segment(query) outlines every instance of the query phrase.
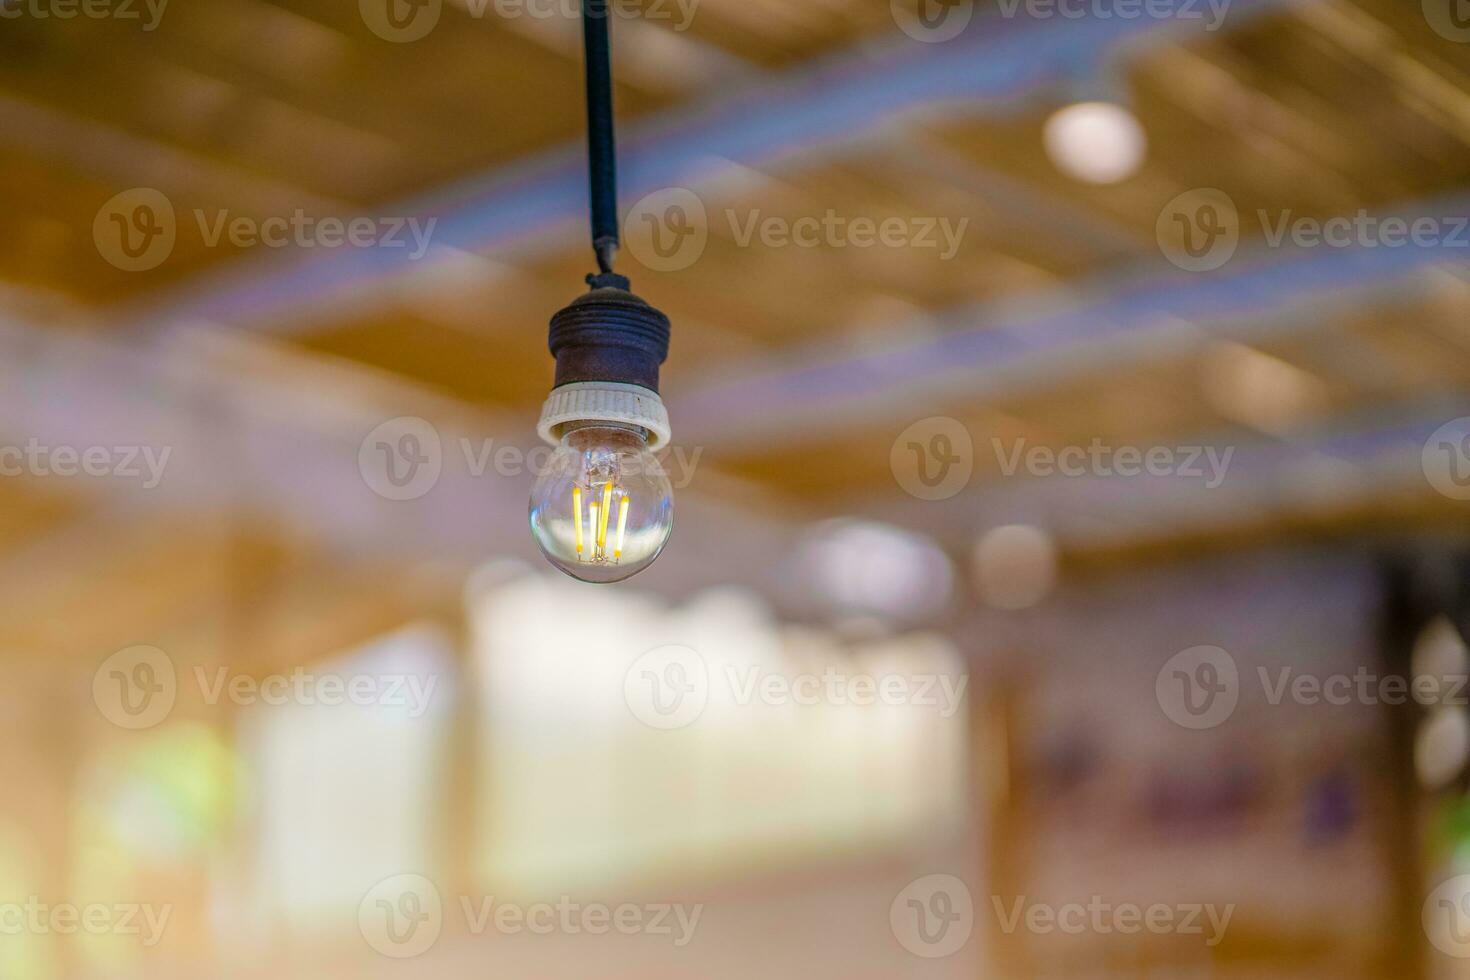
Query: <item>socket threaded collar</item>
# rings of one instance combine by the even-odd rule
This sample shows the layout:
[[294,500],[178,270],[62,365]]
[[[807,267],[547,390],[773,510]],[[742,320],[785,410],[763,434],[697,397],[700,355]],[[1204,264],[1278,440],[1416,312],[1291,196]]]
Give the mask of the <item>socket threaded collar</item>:
[[638,427],[647,431],[649,448],[656,451],[668,444],[671,438],[671,429],[666,409],[657,393],[637,384],[602,382],[576,382],[554,388],[544,403],[537,434],[553,445],[558,443],[566,426],[581,422],[610,422]]

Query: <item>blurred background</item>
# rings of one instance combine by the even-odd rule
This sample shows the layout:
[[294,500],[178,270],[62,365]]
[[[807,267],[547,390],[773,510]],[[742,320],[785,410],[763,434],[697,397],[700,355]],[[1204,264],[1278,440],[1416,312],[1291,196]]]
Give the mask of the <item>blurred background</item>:
[[674,424],[675,534],[654,568],[615,588],[572,583],[540,560],[525,524],[538,410],[553,379],[544,326],[593,269],[586,238],[581,43],[576,0],[0,0],[0,719],[0,978],[635,976],[639,978],[1452,977],[1470,974],[1470,691],[1464,633],[1470,622],[1470,6],[1462,0],[631,0],[613,4],[625,241],[618,269],[675,323],[662,391]]

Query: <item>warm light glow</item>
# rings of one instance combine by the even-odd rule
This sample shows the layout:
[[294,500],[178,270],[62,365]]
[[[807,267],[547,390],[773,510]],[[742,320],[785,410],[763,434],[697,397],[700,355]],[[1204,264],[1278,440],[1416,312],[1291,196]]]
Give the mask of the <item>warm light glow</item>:
[[1142,126],[1128,110],[1114,103],[1094,101],[1074,104],[1057,111],[1046,121],[1043,137],[1046,150],[1056,166],[1071,177],[1093,184],[1109,184],[1119,182],[1136,172],[1145,157],[1147,140]]
[[614,484],[610,479],[605,485],[603,492],[602,505],[600,513],[600,521],[598,529],[597,548],[600,555],[605,557],[607,532],[607,526],[610,515]]
[[[573,507],[573,523],[575,528],[577,557],[580,561],[596,563],[611,561],[615,563],[621,559],[626,539],[630,500],[628,492],[611,481],[606,481],[602,488],[602,499],[600,503],[594,500],[590,505],[587,534],[594,544],[589,555],[584,547],[582,521],[582,487],[574,487],[572,491]],[[615,493],[618,499],[618,512],[611,560],[608,556],[608,534]],[[595,488],[589,488],[590,492],[595,493]]]
[[582,524],[583,509],[582,504],[582,492],[580,487],[573,487],[574,524],[575,530],[575,546],[577,554],[580,558],[584,552],[584,540]]
[[1415,679],[1428,678],[1446,687],[1454,683],[1454,679],[1470,671],[1470,653],[1458,631],[1447,617],[1439,616],[1422,629],[1416,640],[1412,656],[1412,669]]
[[608,583],[628,578],[652,562],[662,549],[672,529],[672,488],[659,460],[649,449],[644,433],[624,427],[587,425],[566,432],[532,492],[529,515],[532,531],[544,555],[558,568],[581,581]]
[[1436,707],[1421,724],[1416,735],[1414,751],[1415,767],[1421,785],[1428,789],[1438,789],[1448,784],[1462,772],[1470,758],[1470,718],[1462,706],[1446,705]]
[[621,558],[624,543],[629,507],[629,500],[627,494],[623,492],[620,502],[617,529],[617,541],[614,553],[615,560]]

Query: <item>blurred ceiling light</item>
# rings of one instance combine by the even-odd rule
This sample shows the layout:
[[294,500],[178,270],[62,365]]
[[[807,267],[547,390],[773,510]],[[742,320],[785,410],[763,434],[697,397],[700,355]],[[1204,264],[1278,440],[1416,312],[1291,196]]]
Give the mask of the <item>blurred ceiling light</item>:
[[995,527],[985,532],[976,543],[973,558],[973,570],[977,592],[986,604],[996,608],[1014,610],[1032,606],[1041,601],[1055,585],[1057,574],[1057,555],[1055,542],[1046,530],[1032,525],[1016,524]]
[[1326,385],[1315,376],[1280,359],[1244,345],[1231,342],[1213,342],[1207,350],[1201,365],[1201,387],[1206,401],[1224,417],[1273,435],[1280,435],[1324,411],[1328,400]]
[[1463,708],[1458,706],[1443,706],[1435,709],[1420,726],[1417,733],[1414,752],[1416,772],[1422,785],[1429,789],[1437,789],[1446,785],[1463,771],[1470,754],[1470,719]]
[[825,604],[844,614],[871,614],[896,617],[917,618],[937,613],[949,601],[953,575],[948,557],[926,537],[891,525],[852,519],[827,521],[815,528],[798,555],[803,575]]
[[1470,669],[1470,655],[1463,639],[1448,618],[1440,615],[1423,628],[1416,639],[1412,656],[1412,671],[1415,678],[1428,677],[1440,679],[1464,676]]
[[1125,108],[1113,102],[1089,101],[1072,104],[1057,111],[1046,121],[1043,133],[1044,145],[1054,164],[1064,173],[1076,179],[1092,184],[1111,184],[1121,181],[1136,172],[1145,157],[1147,140],[1142,126],[1134,115]]

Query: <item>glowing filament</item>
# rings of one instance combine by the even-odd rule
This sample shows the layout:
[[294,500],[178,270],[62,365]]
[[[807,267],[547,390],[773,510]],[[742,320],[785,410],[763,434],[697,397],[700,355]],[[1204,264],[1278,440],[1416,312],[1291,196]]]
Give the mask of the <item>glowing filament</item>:
[[629,499],[625,491],[621,496],[619,507],[619,515],[617,524],[616,543],[614,554],[614,559],[620,559],[623,550],[625,535],[625,531],[629,509]]
[[594,498],[588,504],[588,517],[584,535],[583,518],[583,488],[578,486],[572,489],[572,503],[576,553],[579,560],[593,562],[608,562],[608,534],[613,508],[613,498],[616,493],[618,501],[618,513],[615,531],[615,543],[612,556],[614,560],[620,559],[624,548],[630,503],[626,491],[616,489],[613,481],[607,481],[603,487],[601,502]]
[[610,480],[605,483],[597,535],[597,548],[599,555],[605,557],[607,537],[607,527],[611,509],[611,501],[614,483]]
[[584,543],[582,523],[582,493],[580,487],[573,487],[573,500],[576,552],[580,559],[584,550]]

